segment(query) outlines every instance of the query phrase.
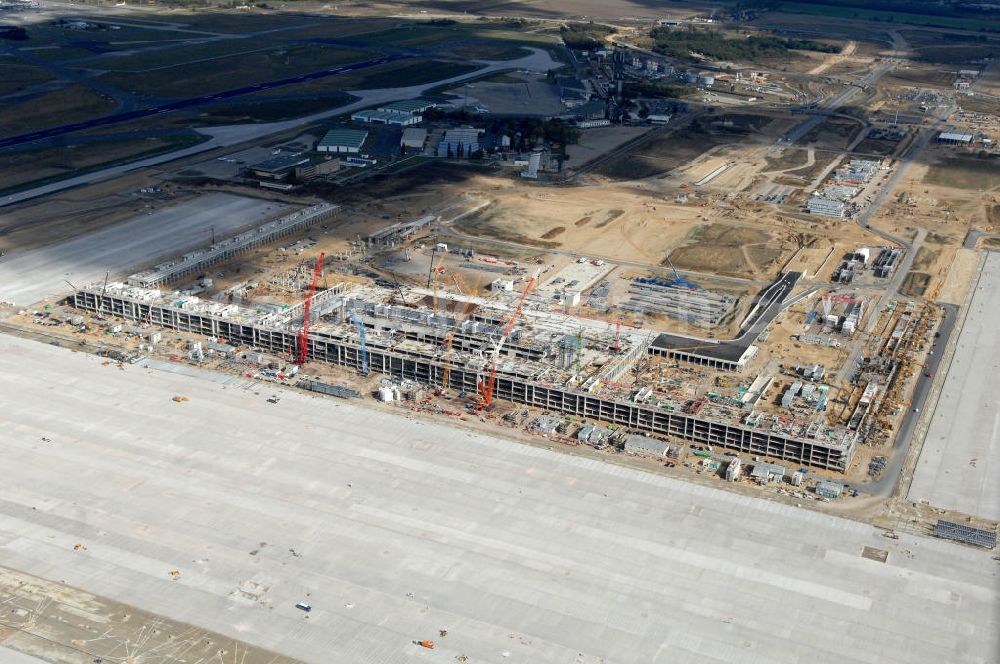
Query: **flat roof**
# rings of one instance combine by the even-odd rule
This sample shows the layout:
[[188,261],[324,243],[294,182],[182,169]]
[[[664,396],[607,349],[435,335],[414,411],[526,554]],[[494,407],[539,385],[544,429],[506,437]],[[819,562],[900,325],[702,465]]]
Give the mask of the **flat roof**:
[[926,500],[935,506],[993,520],[1000,520],[1000,482],[996,473],[1000,465],[1000,428],[997,424],[996,394],[1000,394],[1000,350],[996,332],[1000,324],[1000,252],[987,252],[981,275],[972,283],[975,292],[957,340],[957,346],[929,426],[908,493],[908,500],[915,501]]
[[368,136],[368,132],[364,130],[348,129],[330,129],[319,143],[319,146],[331,146],[352,147],[360,149]]
[[445,135],[442,142],[447,143],[471,143],[478,142],[479,136],[483,134],[485,130],[480,128],[472,127],[458,127],[456,128],[450,128],[445,131]]
[[971,134],[967,134],[950,132],[943,132],[939,135],[939,139],[956,141],[961,142],[970,142],[973,140],[973,136]]
[[722,361],[737,362],[742,358],[759,335],[781,310],[785,298],[790,294],[801,275],[799,272],[787,272],[759,294],[755,302],[758,311],[745,323],[736,339],[722,341],[701,339],[665,333],[659,334],[651,344],[652,349],[671,350],[675,349],[684,354]]
[[402,113],[414,114],[435,106],[435,102],[419,99],[410,99],[408,100],[401,100],[381,105],[377,108],[390,111],[394,111]]
[[296,155],[284,155],[270,158],[251,166],[251,169],[265,171],[279,171],[286,170],[305,163],[309,162],[309,157]]
[[113,275],[127,273],[136,267],[204,245],[211,237],[205,230],[214,225],[216,237],[225,237],[248,226],[289,211],[290,207],[281,203],[223,193],[212,192],[178,203],[169,203],[151,213],[137,212],[135,217],[124,222],[33,249],[12,251],[0,261],[0,298],[23,306],[69,290],[64,278],[77,285],[103,281],[108,270]]
[[351,118],[363,118],[369,121],[380,121],[388,123],[391,121],[403,121],[411,119],[415,117],[414,115],[385,110],[367,109],[369,110],[359,111],[352,114]]
[[[901,532],[897,542],[865,523],[609,463],[409,417],[409,409],[357,404],[164,361],[109,370],[97,357],[5,335],[0,374],[18,378],[4,400],[4,500],[0,504],[0,564],[227,635],[303,661],[402,664],[432,655],[446,662],[463,653],[470,662],[768,662],[779,663],[864,661],[926,663],[992,661],[1000,647],[995,621],[1000,594],[992,552]],[[861,557],[865,545],[889,552],[885,564]],[[422,638],[436,641],[432,654],[412,643]],[[314,607],[308,618],[293,605],[303,600]],[[259,593],[256,601],[241,596],[240,587]]]

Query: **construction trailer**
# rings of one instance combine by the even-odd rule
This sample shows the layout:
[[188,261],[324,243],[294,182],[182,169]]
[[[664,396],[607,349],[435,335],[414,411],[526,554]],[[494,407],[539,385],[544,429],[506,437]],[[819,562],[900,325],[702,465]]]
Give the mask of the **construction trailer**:
[[751,471],[751,479],[760,484],[767,484],[772,482],[779,483],[783,481],[786,473],[786,467],[765,462],[755,462]]
[[840,497],[843,492],[843,485],[839,483],[824,480],[819,482],[816,486],[816,494],[823,498],[835,499]]
[[626,453],[631,454],[659,457],[666,457],[672,447],[664,441],[640,435],[629,435],[625,438],[623,448]]

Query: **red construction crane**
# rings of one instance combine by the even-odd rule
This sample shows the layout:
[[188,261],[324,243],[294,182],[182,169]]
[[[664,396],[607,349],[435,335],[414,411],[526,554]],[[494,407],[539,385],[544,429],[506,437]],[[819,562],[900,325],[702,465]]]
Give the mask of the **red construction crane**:
[[305,364],[308,354],[308,333],[310,322],[312,301],[314,296],[318,281],[321,275],[324,263],[325,253],[321,252],[316,262],[310,288],[303,307],[303,322],[302,327],[298,335],[298,345],[295,363],[301,365]]
[[497,365],[502,347],[511,333],[522,311],[525,300],[537,283],[537,274],[528,281],[513,313],[503,329],[502,334],[494,349],[488,382],[484,384],[481,380],[478,387],[482,400],[482,408],[488,408],[492,400],[495,385]]

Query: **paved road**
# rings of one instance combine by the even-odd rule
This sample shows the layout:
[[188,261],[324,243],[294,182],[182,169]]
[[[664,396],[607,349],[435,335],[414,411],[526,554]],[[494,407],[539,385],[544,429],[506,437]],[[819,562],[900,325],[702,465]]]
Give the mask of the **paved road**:
[[957,316],[958,306],[950,304],[941,304],[947,314],[939,327],[940,338],[934,339],[934,354],[927,358],[925,371],[931,373],[929,378],[922,372],[917,375],[910,405],[902,419],[892,448],[889,454],[890,458],[881,476],[874,481],[854,484],[856,488],[877,496],[891,496],[896,486],[908,451],[913,441],[915,428],[920,418],[918,411],[923,411],[934,380],[942,380],[938,376],[944,351],[953,332]]
[[[871,226],[870,221],[904,178],[909,168],[924,151],[942,123],[946,121],[956,107],[948,106],[940,113],[935,124],[928,128],[913,145],[905,157],[900,161],[891,177],[881,188],[872,202],[856,219],[857,224],[868,231],[888,241],[904,248],[905,252],[900,263],[887,284],[881,297],[874,296],[868,308],[874,312],[881,309],[882,304],[899,296],[899,289],[911,269],[915,256],[927,233],[926,229],[918,228],[916,237],[912,242],[883,230]],[[845,383],[845,377],[853,371],[859,359],[862,349],[861,340],[852,342],[849,354],[841,369],[840,380]],[[869,325],[866,331],[870,334],[879,319],[876,315],[870,315]]]
[[976,249],[980,238],[995,239],[1000,239],[1000,233],[991,233],[973,229],[969,229],[963,243],[963,248],[968,249]]
[[854,82],[853,86],[848,88],[828,102],[825,106],[819,108],[807,119],[787,132],[775,145],[772,150],[794,144],[814,128],[834,114],[839,108],[847,103],[860,91],[871,86],[882,76],[893,69],[897,64],[894,60],[881,63],[866,75]]

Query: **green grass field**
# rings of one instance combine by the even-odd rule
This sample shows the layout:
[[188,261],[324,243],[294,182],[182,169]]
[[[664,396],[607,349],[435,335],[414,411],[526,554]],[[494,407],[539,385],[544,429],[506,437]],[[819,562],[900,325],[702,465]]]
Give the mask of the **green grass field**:
[[193,132],[153,138],[111,140],[97,143],[88,143],[74,146],[28,150],[0,153],[0,194],[5,195],[34,186],[39,186],[49,182],[81,175],[103,168],[130,162],[162,153],[195,145],[209,138]]
[[477,70],[478,65],[431,60],[415,59],[395,62],[341,75],[257,93],[252,97],[261,98],[280,96],[305,95],[315,93],[325,93],[349,90],[359,90],[427,84]]
[[865,9],[853,7],[845,7],[794,2],[781,2],[781,12],[806,14],[811,15],[884,22],[972,30],[1000,31],[1000,21],[984,19],[959,18]]
[[18,103],[0,104],[0,136],[11,136],[36,130],[51,126],[80,121],[108,114],[114,110],[114,103],[103,96],[81,85],[74,85],[41,95]]
[[200,108],[197,118],[185,119],[175,124],[185,126],[203,126],[219,124],[274,122],[285,120],[336,109],[358,99],[347,93],[333,97],[314,98],[290,100],[270,100],[263,98],[249,99],[244,102],[227,103]]
[[55,76],[43,68],[15,61],[10,58],[2,58],[0,64],[3,74],[0,78],[0,95],[7,95],[21,90],[29,86],[52,80]]
[[332,79],[331,81],[342,85],[344,89],[356,89],[360,90],[404,86],[427,84],[472,72],[480,67],[476,65],[432,60],[415,60],[396,63],[386,68],[375,67]]
[[115,72],[100,79],[131,93],[149,97],[187,97],[206,94],[315,71],[364,59],[369,55],[361,51],[316,45],[275,48],[271,50],[230,56],[211,61],[211,67],[201,63],[192,63],[140,73]]
[[159,69],[181,65],[219,57],[220,64],[230,64],[220,59],[229,56],[258,52],[268,51],[288,46],[282,43],[254,40],[227,40],[222,41],[182,45],[170,48],[119,56],[111,55],[88,60],[78,65],[85,68],[127,73]]

